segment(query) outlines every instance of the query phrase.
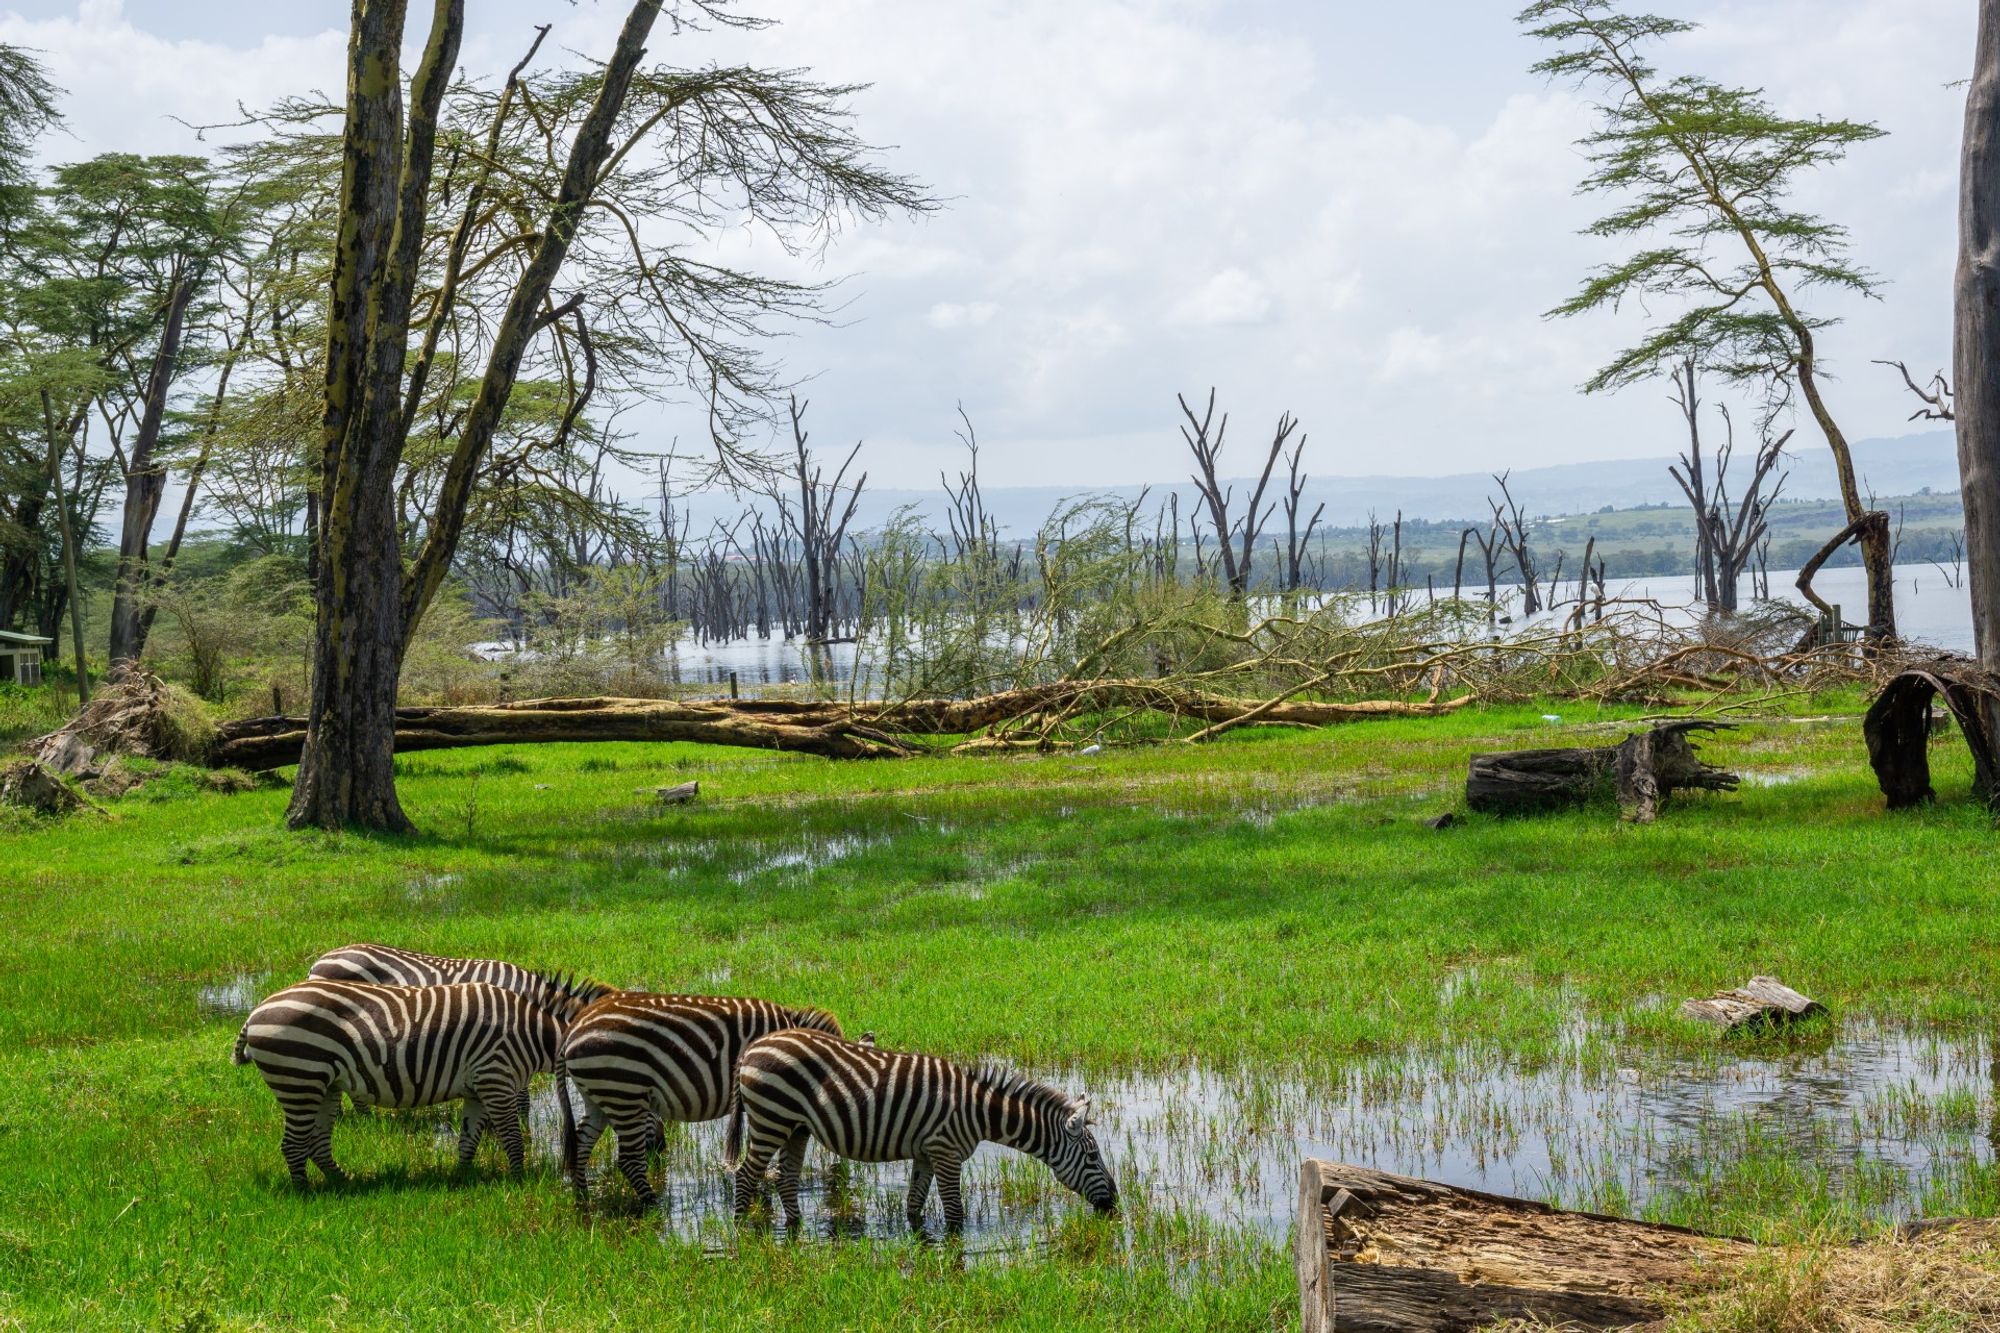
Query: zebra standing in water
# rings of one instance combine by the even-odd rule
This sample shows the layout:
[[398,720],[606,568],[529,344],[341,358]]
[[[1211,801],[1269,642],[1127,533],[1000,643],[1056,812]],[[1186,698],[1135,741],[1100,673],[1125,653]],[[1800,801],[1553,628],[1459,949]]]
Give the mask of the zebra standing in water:
[[661,1119],[694,1123],[719,1118],[732,1111],[737,1061],[745,1047],[769,1033],[797,1026],[839,1035],[841,1028],[833,1015],[816,1008],[790,1007],[752,998],[663,995],[626,991],[599,1000],[577,1018],[565,1035],[556,1069],[559,1084],[566,1075],[575,1085],[582,1108],[582,1125],[573,1122],[569,1100],[564,1097],[563,1161],[580,1201],[587,1196],[587,1164],[607,1123],[617,1134],[617,1166],[647,1209],[659,1202],[646,1174],[647,1157]]
[[466,1108],[458,1150],[458,1167],[468,1167],[490,1119],[515,1175],[525,1169],[522,1124],[510,1115],[534,1073],[553,1071],[564,1026],[587,1001],[576,985],[545,977],[540,993],[531,997],[483,983],[414,987],[313,979],[286,988],[263,1000],[245,1021],[233,1049],[233,1064],[255,1064],[284,1112],[282,1152],[294,1185],[305,1186],[307,1160],[316,1163],[330,1182],[345,1178],[331,1155],[332,1125],[342,1091],[360,1105],[417,1107],[464,1099]]
[[[309,978],[355,981],[404,986],[428,986],[475,982],[490,984],[531,998],[542,995],[550,976],[500,959],[446,957],[372,943],[355,943],[324,953],[309,967]],[[579,981],[576,992],[586,1003],[610,992],[611,988]],[[517,1102],[517,1114],[524,1126],[529,1120],[529,1092],[524,1086]]]
[[761,1039],[742,1054],[738,1075],[739,1115],[731,1120],[729,1153],[735,1164],[734,1206],[738,1218],[745,1216],[753,1199],[764,1195],[767,1166],[779,1154],[779,1190],[788,1223],[799,1222],[799,1175],[808,1136],[842,1157],[871,1162],[912,1160],[906,1215],[919,1227],[934,1178],[949,1231],[963,1228],[962,1167],[982,1140],[1015,1148],[1047,1163],[1060,1181],[1103,1213],[1115,1209],[1118,1193],[1092,1133],[1088,1098],[1074,1099],[1048,1084],[993,1066],[967,1068],[933,1056],[884,1050],[819,1032],[790,1029]]

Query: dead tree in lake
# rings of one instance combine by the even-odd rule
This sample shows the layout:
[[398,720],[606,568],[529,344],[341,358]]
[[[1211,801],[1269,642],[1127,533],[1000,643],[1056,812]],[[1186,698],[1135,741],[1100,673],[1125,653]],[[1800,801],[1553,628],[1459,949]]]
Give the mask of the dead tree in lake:
[[854,515],[867,478],[865,471],[849,485],[845,478],[861,447],[858,441],[829,483],[824,479],[822,467],[813,461],[808,450],[809,434],[802,425],[807,406],[793,397],[788,404],[796,458],[792,479],[798,487],[799,508],[795,514],[781,492],[772,492],[782,518],[800,549],[803,565],[805,636],[808,643],[824,643],[833,636],[839,564],[848,526]]
[[1183,396],[1176,397],[1185,419],[1180,430],[1195,460],[1197,471],[1191,478],[1205,504],[1218,544],[1218,562],[1231,598],[1241,601],[1251,586],[1256,541],[1276,506],[1264,506],[1263,500],[1275,463],[1299,424],[1289,413],[1281,414],[1271,444],[1245,512],[1239,519],[1229,517],[1234,488],[1223,489],[1218,466],[1226,434],[1227,414],[1215,421],[1215,392],[1212,387],[1204,413],[1199,418]]
[[1698,366],[1690,356],[1671,372],[1673,389],[1669,396],[1681,412],[1689,434],[1689,446],[1668,470],[1687,498],[1695,516],[1695,599],[1714,607],[1719,595],[1715,553],[1711,545],[1708,519],[1712,506],[1705,466],[1705,455],[1700,435]]
[[1530,618],[1543,609],[1536,564],[1531,549],[1527,524],[1518,501],[1510,494],[1509,471],[1494,475],[1494,479],[1500,488],[1504,504],[1489,499],[1494,527],[1502,544],[1514,557],[1519,573],[1524,598],[1523,615]]
[[1286,519],[1286,543],[1284,551],[1284,590],[1295,594],[1305,586],[1303,567],[1314,531],[1321,522],[1325,507],[1324,501],[1318,504],[1301,530],[1299,519],[1307,476],[1301,469],[1302,453],[1307,437],[1301,434],[1286,458],[1288,469],[1285,494],[1282,501]]
[[1738,609],[1740,577],[1768,535],[1768,511],[1781,492],[1788,472],[1772,475],[1793,432],[1788,430],[1774,439],[1766,429],[1741,498],[1732,506],[1728,492],[1727,475],[1734,447],[1733,424],[1725,406],[1722,413],[1729,432],[1717,455],[1714,492],[1709,510],[1703,517],[1720,600],[1712,603],[1722,615],[1731,615]]

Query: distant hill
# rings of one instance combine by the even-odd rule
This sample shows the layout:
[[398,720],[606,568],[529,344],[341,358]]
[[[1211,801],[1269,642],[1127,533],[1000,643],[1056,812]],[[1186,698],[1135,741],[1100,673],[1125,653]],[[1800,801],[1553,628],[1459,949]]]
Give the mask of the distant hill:
[[[1667,471],[1671,458],[1655,458],[1577,463],[1514,470],[1510,480],[1516,497],[1531,516],[1549,516],[1682,503],[1683,498]],[[1490,474],[1466,473],[1438,477],[1384,476],[1314,478],[1308,485],[1309,507],[1325,501],[1327,526],[1344,527],[1366,524],[1370,509],[1386,520],[1400,508],[1406,518],[1439,521],[1484,519],[1488,514],[1485,496],[1496,493]],[[1958,479],[1954,435],[1948,430],[1860,442],[1852,447],[1864,489],[1885,496],[1957,491]],[[987,505],[1010,537],[1029,537],[1063,499],[1087,492],[1136,499],[1143,487],[1134,485],[1109,488],[997,487],[986,490]],[[1791,471],[1782,493],[1788,499],[1833,499],[1839,494],[1830,455],[1808,427],[1800,431],[1788,453]],[[884,489],[865,492],[854,524],[859,530],[879,526],[895,509],[913,505],[942,525],[944,500],[941,491]],[[1193,488],[1184,482],[1150,488],[1155,502],[1171,490],[1179,492],[1184,515],[1196,501]],[[734,507],[720,497],[701,497],[693,507],[704,523],[709,500],[718,514]],[[1240,478],[1234,483],[1240,503],[1253,483]]]

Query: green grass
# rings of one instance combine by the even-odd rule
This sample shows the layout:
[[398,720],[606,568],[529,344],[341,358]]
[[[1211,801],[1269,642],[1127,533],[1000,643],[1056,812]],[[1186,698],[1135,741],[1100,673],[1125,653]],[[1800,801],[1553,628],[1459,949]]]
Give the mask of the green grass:
[[[749,1241],[713,1257],[613,1208],[579,1219],[544,1155],[520,1184],[498,1179],[489,1148],[475,1181],[452,1182],[434,1135],[395,1118],[343,1119],[335,1149],[363,1184],[297,1196],[285,1185],[270,1094],[226,1057],[240,1018],[203,1007],[202,990],[248,977],[259,994],[294,977],[324,949],[361,938],[582,970],[614,984],[755,994],[824,1005],[890,1044],[1104,1076],[1199,1065],[1320,1077],[1418,1052],[1525,1063],[1573,1056],[1579,1019],[1600,1062],[1701,1051],[1714,1043],[1658,1002],[1772,971],[1851,1015],[1964,1029],[1985,1020],[2000,988],[1995,835],[1985,814],[1961,798],[1895,817],[1881,811],[1851,715],[1854,699],[1813,700],[1709,743],[1717,762],[1798,780],[1674,806],[1657,826],[1625,827],[1608,810],[1429,830],[1420,819],[1453,806],[1469,752],[1615,735],[1632,711],[1524,708],[1079,757],[941,758],[859,765],[686,746],[603,745],[437,753],[400,760],[405,806],[426,832],[410,838],[286,834],[280,789],[222,796],[173,775],[112,804],[109,815],[0,825],[10,891],[0,898],[0,1318],[27,1326],[445,1328],[1282,1327],[1296,1319],[1288,1252],[1188,1220],[1166,1200],[1137,1201],[1132,1231],[1067,1214],[1046,1250],[1003,1264],[909,1244]],[[1843,1214],[1822,1176],[1744,1130],[1679,1214],[1783,1228]],[[1967,1165],[1942,1201],[2000,1207],[1989,1170]],[[1902,1120],[1959,1126],[1978,1114],[1957,1091],[1947,1105],[1892,1108]],[[1940,791],[1962,793],[1970,767],[1950,737],[1933,752]],[[638,790],[695,777],[699,803],[662,809]],[[1039,1186],[1010,1173],[1006,1190],[1032,1198]],[[1226,1143],[1229,1125],[1188,1128]]]

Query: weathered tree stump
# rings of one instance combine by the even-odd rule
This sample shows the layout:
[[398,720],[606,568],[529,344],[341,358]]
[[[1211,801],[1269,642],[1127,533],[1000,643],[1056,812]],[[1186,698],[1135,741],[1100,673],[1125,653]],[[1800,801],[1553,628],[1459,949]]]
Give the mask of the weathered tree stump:
[[1874,701],[1864,719],[1864,735],[1871,764],[1890,809],[1909,808],[1933,800],[1928,755],[1932,700],[1941,697],[1964,737],[1975,761],[1974,795],[1990,802],[2000,790],[2000,758],[1986,723],[1988,711],[2000,697],[2000,680],[1973,659],[1943,655],[1908,667],[1891,679]]
[[1465,794],[1470,809],[1492,813],[1533,813],[1585,804],[1614,795],[1624,818],[1641,823],[1652,822],[1671,791],[1685,789],[1734,791],[1741,781],[1737,775],[1701,762],[1689,737],[1689,732],[1718,730],[1731,724],[1692,719],[1661,724],[1630,736],[1615,747],[1541,749],[1472,755]]
[[689,781],[677,785],[638,789],[638,794],[651,794],[659,805],[675,805],[689,803],[698,798],[700,790],[699,781]]
[[1827,1013],[1824,1005],[1786,986],[1775,977],[1754,976],[1745,986],[1719,992],[1709,999],[1691,999],[1684,1002],[1681,1011],[1685,1016],[1715,1025],[1727,1033],[1741,1031],[1759,1031]]
[[1614,1328],[1659,1319],[1661,1295],[1694,1286],[1713,1265],[1743,1259],[1755,1249],[1750,1243],[1676,1227],[1558,1209],[1537,1202],[1463,1189],[1345,1164],[1308,1159],[1302,1169],[1295,1255],[1305,1333],[1415,1333],[1479,1329],[1508,1319],[1529,1319],[1571,1327]]
[[0,803],[27,809],[43,815],[58,816],[74,812],[85,804],[84,800],[54,773],[32,759],[21,759],[7,766],[0,774]]

